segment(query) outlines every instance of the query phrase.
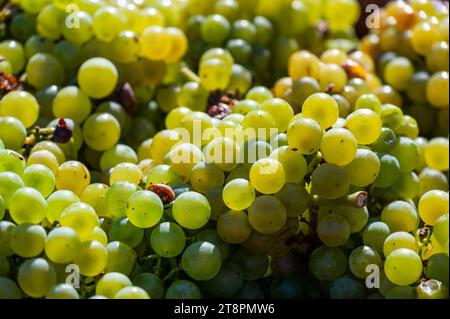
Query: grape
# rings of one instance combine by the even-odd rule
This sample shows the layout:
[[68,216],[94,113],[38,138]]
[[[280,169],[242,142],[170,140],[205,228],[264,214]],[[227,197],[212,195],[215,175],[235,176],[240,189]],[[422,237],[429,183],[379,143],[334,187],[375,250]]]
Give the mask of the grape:
[[306,174],[307,170],[307,166],[306,161],[299,151],[295,151],[287,146],[281,146],[273,151],[270,155],[270,157],[279,161],[285,171],[286,183],[300,183],[304,178]]
[[20,291],[15,282],[5,277],[0,277],[0,298],[3,299],[20,299],[22,296]]
[[143,174],[141,170],[138,165],[129,163],[121,163],[112,168],[110,175],[110,184],[113,184],[117,182],[129,182],[138,185],[142,182],[143,178]]
[[160,224],[155,228],[153,230],[151,236],[151,246],[155,252],[159,255],[163,257],[169,258],[177,256],[182,253],[185,247],[186,243],[186,238],[184,233],[181,227],[174,223],[165,222]]
[[322,129],[326,129],[330,127],[337,121],[339,114],[339,108],[337,102],[330,96],[324,93],[315,93],[306,99],[303,105],[303,114],[306,118],[310,118],[318,122],[322,128]]
[[32,188],[27,187],[23,187],[14,192],[9,199],[9,212],[13,220],[18,224],[30,223],[35,224],[39,224],[46,216],[47,208],[47,204],[45,200],[39,192]]
[[61,85],[64,79],[64,70],[63,66],[60,61],[51,55],[46,53],[35,53],[29,60],[26,68],[27,76],[27,82],[35,88],[37,89],[41,89],[50,85]]
[[177,197],[173,203],[172,207],[172,211],[174,218],[177,222],[181,226],[188,229],[197,229],[203,227],[207,223],[210,218],[211,214],[211,209],[210,205],[208,201],[204,196],[199,193],[189,191],[181,194]]
[[383,252],[383,247],[385,240],[390,234],[390,230],[388,225],[384,222],[376,221],[377,222],[372,222],[367,225],[363,232],[362,237],[364,244],[371,247],[375,249],[380,253]]
[[81,238],[83,242],[86,241],[92,241],[94,240],[100,243],[105,246],[107,245],[108,241],[108,240],[107,236],[104,230],[98,226],[96,226],[92,232],[86,236],[85,236],[82,238]]
[[250,170],[250,181],[253,187],[258,191],[264,194],[273,194],[279,191],[283,186],[286,180],[285,172],[283,167],[280,162],[274,159],[270,158],[265,158],[257,161],[253,164]]
[[209,280],[218,274],[222,264],[220,251],[216,246],[211,243],[203,241],[200,241],[189,245],[183,253],[182,260],[183,270],[192,278],[199,281]]
[[[65,39],[77,45],[83,44],[87,42],[92,38],[93,34],[92,27],[93,23],[93,19],[87,12],[81,11],[77,11],[72,14],[73,20],[70,20],[70,23],[65,23],[63,26],[62,33]],[[74,21],[77,21],[77,28],[74,28]]]
[[380,115],[383,125],[395,131],[397,135],[397,130],[398,130],[403,118],[403,113],[401,109],[395,105],[391,104],[383,104]]
[[95,183],[90,185],[84,189],[80,196],[81,201],[93,207],[96,212],[97,216],[104,216],[108,217],[112,215],[107,211],[106,206],[106,200],[105,202],[106,193],[109,187],[107,185],[99,183]]
[[320,150],[324,158],[328,163],[337,165],[344,166],[348,164],[353,161],[357,152],[357,141],[354,136],[351,132],[343,128],[332,128],[325,133],[322,139],[321,143]]
[[118,272],[128,276],[131,272],[135,265],[136,259],[136,252],[126,244],[116,241],[112,241],[106,246],[107,256],[107,262],[105,270],[106,273],[114,272]]
[[411,79],[414,73],[414,68],[412,64],[408,59],[401,57],[397,57],[388,62],[384,70],[384,77],[387,83],[396,89],[401,90],[406,90]]
[[105,151],[102,155],[100,159],[100,167],[104,172],[120,163],[127,162],[135,164],[138,162],[138,158],[136,152],[130,147],[126,145],[122,144],[118,144],[113,147]]
[[352,132],[359,144],[365,144],[363,145],[371,144],[377,141],[380,136],[382,127],[382,123],[379,115],[373,111],[368,109],[363,108],[357,110],[348,116],[345,123],[350,132]]
[[158,195],[150,191],[139,191],[129,196],[126,212],[128,218],[131,223],[140,228],[147,228],[152,227],[157,224],[162,217],[163,213],[163,205],[161,200]]
[[134,286],[140,287],[146,291],[149,296],[153,299],[161,299],[164,294],[164,286],[162,280],[152,273],[141,273],[133,278],[132,282]]
[[352,273],[359,278],[366,278],[370,272],[367,272],[367,266],[374,265],[381,266],[381,258],[377,251],[368,246],[360,246],[352,251],[349,257],[349,267]]
[[448,72],[437,72],[430,78],[427,84],[426,91],[426,95],[428,100],[431,105],[437,108],[448,108],[449,104],[449,88],[448,90],[449,82],[449,76]]
[[166,292],[165,299],[201,299],[201,293],[198,287],[192,282],[188,280],[177,280],[172,283],[168,288]]
[[349,225],[351,233],[356,233],[362,230],[366,225],[368,221],[369,217],[369,213],[367,207],[358,208],[350,206],[337,206],[332,209],[333,213],[337,214],[345,218]]
[[76,232],[72,228],[66,227],[59,227],[50,231],[45,242],[45,253],[50,260],[56,263],[64,264],[73,261],[80,251],[81,246],[81,242],[80,238]]
[[277,198],[283,203],[287,210],[287,217],[294,217],[301,216],[307,210],[309,201],[309,195],[303,184],[286,183],[280,191],[273,195]]
[[331,89],[334,92],[339,92],[343,89],[346,84],[348,79],[345,70],[341,66],[334,64],[322,64],[320,68],[319,81],[321,87],[323,91]]
[[377,178],[375,179],[374,183],[377,187],[384,188],[388,187],[392,185],[399,179],[400,175],[400,164],[396,157],[386,154],[380,154],[380,170]]
[[41,193],[44,198],[47,198],[53,191],[56,183],[54,175],[50,169],[45,166],[38,164],[34,164],[27,167],[24,172],[23,179],[24,183],[26,187],[31,187],[37,190]]
[[309,267],[315,276],[320,280],[327,280],[332,281],[338,278],[344,274],[347,267],[347,260],[345,255],[339,248],[323,246],[320,246],[312,252],[309,262]]
[[404,286],[412,284],[418,280],[422,272],[422,263],[420,257],[414,251],[404,248],[393,251],[386,259],[384,268],[388,279],[395,284]]
[[269,266],[269,261],[266,254],[257,254],[242,248],[240,248],[234,255],[232,261],[236,263],[242,270],[244,274],[244,280],[251,281],[259,279],[263,277],[267,270]]
[[225,242],[233,244],[238,244],[244,242],[249,236],[251,232],[251,227],[249,223],[249,219],[245,213],[241,211],[230,211],[226,213],[219,216],[217,223],[217,231],[220,236]]
[[151,184],[159,184],[161,183],[169,185],[175,185],[181,182],[181,178],[174,170],[171,166],[163,164],[154,167],[149,171],[146,177],[146,185],[147,189]]
[[420,217],[425,223],[429,225],[433,225],[440,216],[445,215],[449,213],[449,194],[446,192],[438,190],[431,190],[426,193],[421,197],[419,202],[418,209]]
[[421,196],[427,192],[434,189],[446,191],[448,190],[448,183],[447,179],[443,173],[439,171],[430,168],[426,168],[420,173],[419,177],[420,183],[420,187],[419,196]]
[[416,230],[418,225],[419,220],[418,215],[415,208],[410,203],[403,201],[397,200],[385,206],[381,214],[381,220],[388,225],[391,232],[396,232],[401,231],[410,232]]
[[106,97],[113,91],[117,83],[118,76],[118,72],[115,66],[109,60],[98,57],[97,58],[93,58],[86,61],[82,64],[79,70],[77,79],[81,89],[89,96],[97,99]]
[[61,215],[65,208],[66,208],[72,204],[79,202],[80,200],[77,195],[70,191],[66,190],[62,190],[54,192],[47,199],[48,210],[47,208],[47,220],[51,223],[56,221],[60,221]]
[[71,205],[64,209],[61,215],[60,220],[61,225],[69,227],[73,229],[77,232],[80,237],[84,237],[92,232],[96,226],[99,226],[99,221],[94,209],[90,206],[84,203],[78,202]]
[[273,98],[265,101],[261,106],[261,110],[268,112],[271,115],[275,122],[275,127],[281,132],[286,132],[288,125],[294,114],[291,106],[286,102],[282,100],[277,98]]
[[222,186],[225,180],[225,177],[223,172],[219,167],[214,164],[209,164],[202,162],[197,164],[192,168],[191,179],[191,183],[193,188],[198,192],[205,193],[214,188],[217,188]]
[[96,37],[100,40],[105,42],[109,42],[113,40],[115,36],[125,28],[126,20],[125,16],[117,9],[113,7],[106,6],[96,11],[95,15],[93,17],[93,32]]
[[85,241],[80,244],[79,252],[73,261],[79,268],[82,275],[92,277],[97,275],[101,273],[105,268],[107,264],[107,259],[109,263],[109,258],[107,250],[101,243],[95,240],[90,241]]
[[87,118],[83,126],[83,135],[87,145],[94,150],[99,151],[104,151],[110,148],[115,145],[118,141],[120,137],[120,125],[114,116],[108,113],[96,113]]
[[95,292],[97,295],[104,296],[107,298],[112,298],[123,288],[132,286],[130,279],[126,276],[120,273],[116,272],[111,272],[106,274],[99,280],[95,289]]
[[21,71],[25,65],[26,61],[25,56],[25,52],[23,46],[18,41],[12,40],[5,40],[0,43],[0,56],[4,57],[10,62],[12,69],[12,74],[17,74]]
[[402,248],[407,248],[419,253],[419,246],[414,237],[410,234],[401,230],[400,232],[395,232],[389,235],[385,240],[383,246],[383,252],[386,257],[391,253],[396,250]]
[[142,229],[135,226],[125,217],[121,217],[123,218],[116,219],[111,226],[109,232],[109,237],[111,241],[119,241],[124,243],[133,248],[139,245],[144,237],[144,232]]
[[14,117],[0,117],[0,138],[4,144],[5,147],[12,150],[17,150],[21,148],[25,141],[27,134],[26,129],[22,122]]
[[85,188],[90,184],[90,175],[89,171],[83,163],[76,161],[67,161],[60,165],[59,168],[56,180],[56,190],[68,190],[73,191],[76,195],[80,195]]
[[418,195],[419,191],[420,185],[419,177],[413,172],[408,172],[410,173],[402,173],[397,181],[394,185],[395,188],[398,192],[400,196],[406,199],[410,199],[414,198]]
[[68,284],[58,284],[50,289],[50,290],[46,295],[46,299],[80,299],[80,297],[78,293],[73,286],[72,286]]
[[415,51],[422,55],[424,55],[429,51],[432,46],[439,38],[439,34],[436,28],[427,22],[422,22],[415,25],[412,30],[412,35],[411,42],[412,40],[412,45]]
[[42,258],[32,258],[34,259],[29,259],[20,265],[18,272],[18,282],[20,287],[24,293],[31,297],[35,298],[39,298],[45,296],[56,283],[57,279],[56,273],[54,268],[49,262]]
[[208,16],[202,24],[201,27],[201,35],[204,41],[213,45],[220,45],[227,39],[229,35],[231,30],[231,26],[227,19],[220,15],[214,14],[215,15]]
[[439,281],[432,279],[420,283],[418,287],[416,288],[417,298],[420,299],[447,299],[448,297],[448,288],[444,284]]
[[442,138],[438,137],[432,139],[428,144],[425,150],[425,160],[428,167],[442,171],[447,171],[449,168],[448,149],[449,151],[449,142],[447,138]]
[[435,222],[433,229],[433,233],[437,240],[441,245],[446,245],[444,244],[448,241],[449,235],[449,226],[448,228],[449,222],[449,218],[448,214],[439,217]]
[[290,77],[295,81],[303,77],[311,77],[317,79],[319,78],[320,68],[320,62],[318,58],[313,54],[307,51],[298,51],[291,55],[289,59],[288,66],[288,72]]
[[90,114],[92,106],[88,96],[85,94],[78,88],[74,86],[69,86],[60,90],[57,94],[53,102],[53,113],[56,117],[65,118],[69,118],[73,120],[78,124],[82,123],[88,116]]
[[367,186],[371,184],[375,181],[379,174],[381,167],[380,161],[376,154],[370,150],[361,148],[357,150],[357,151],[354,159],[344,168],[348,175],[350,180],[350,184],[359,187],[363,187]]
[[14,151],[10,150],[0,149],[0,172],[9,172],[14,173],[20,176],[24,176],[23,175],[26,164],[25,158],[23,157],[18,153]]
[[128,286],[130,287],[125,287],[120,290],[114,297],[114,299],[150,299],[150,297],[145,290],[139,287],[138,287]]
[[178,174],[185,177],[190,177],[192,172],[192,168],[197,164],[205,160],[204,156],[200,149],[196,146],[192,144],[186,143],[182,143],[174,147],[166,156],[166,161],[175,171]]
[[17,226],[12,232],[10,242],[10,246],[16,255],[23,257],[35,257],[39,255],[44,249],[46,238],[46,231],[42,226],[25,223]]
[[[21,121],[23,125],[27,128],[31,127],[38,119],[39,109],[39,105],[36,100],[32,94],[26,91],[12,91],[4,96],[0,101],[0,116],[5,117],[12,117],[16,118]],[[12,126],[12,124],[8,124]]]
[[321,241],[326,245],[330,247],[338,247],[344,245],[347,241],[349,237],[350,233],[350,227],[348,223],[342,216],[335,214],[329,214],[321,219],[318,225],[317,230],[318,235]]
[[113,216],[117,218],[121,217],[125,217],[127,214],[127,206],[130,196],[138,190],[137,185],[126,182],[118,182],[110,186],[105,195],[105,200],[106,210]]
[[272,234],[278,231],[285,225],[287,218],[287,211],[285,207],[281,201],[275,197],[268,195],[264,195],[259,197],[258,197],[250,207],[248,211],[248,217],[250,225],[257,231],[263,234]]
[[449,282],[449,271],[448,273],[449,265],[449,260],[447,255],[443,254],[437,254],[432,256],[428,259],[427,263],[424,269],[424,272],[427,278],[430,278],[438,280],[442,282],[447,286]]
[[350,183],[348,175],[344,169],[338,166],[331,164],[323,164],[318,167],[313,173],[311,177],[311,193],[327,199],[336,199],[345,195],[348,191]]
[[247,179],[237,178],[239,179],[234,179],[226,184],[223,190],[222,194],[225,205],[231,209],[237,211],[247,209],[252,204],[255,199],[255,191],[253,187]]

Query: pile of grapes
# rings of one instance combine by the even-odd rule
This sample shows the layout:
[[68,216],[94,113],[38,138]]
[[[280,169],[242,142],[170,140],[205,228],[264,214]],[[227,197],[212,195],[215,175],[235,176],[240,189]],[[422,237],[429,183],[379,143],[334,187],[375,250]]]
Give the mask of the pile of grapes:
[[443,2],[428,0],[392,1],[366,21],[371,33],[359,40],[354,27],[364,9],[354,0],[0,0],[0,298],[99,299],[183,299],[216,298],[254,299],[335,298],[440,299],[449,297],[449,137],[449,8]]

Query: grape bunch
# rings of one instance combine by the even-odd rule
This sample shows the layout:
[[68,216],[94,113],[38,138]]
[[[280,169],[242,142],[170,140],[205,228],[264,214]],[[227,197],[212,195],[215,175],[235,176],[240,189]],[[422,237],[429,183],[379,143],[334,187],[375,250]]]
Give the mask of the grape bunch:
[[[444,61],[448,40],[448,8],[429,0],[390,3],[382,12],[382,27],[359,41],[353,29],[362,9],[355,0],[251,0],[158,0],[154,1],[74,0],[16,0],[0,5],[0,146],[0,298],[95,299],[197,299],[204,298],[269,299],[324,298],[341,299],[448,299],[448,218],[449,214],[448,65]],[[399,40],[386,36],[391,33],[412,37],[414,50],[392,45]],[[439,123],[427,130],[423,122]]]

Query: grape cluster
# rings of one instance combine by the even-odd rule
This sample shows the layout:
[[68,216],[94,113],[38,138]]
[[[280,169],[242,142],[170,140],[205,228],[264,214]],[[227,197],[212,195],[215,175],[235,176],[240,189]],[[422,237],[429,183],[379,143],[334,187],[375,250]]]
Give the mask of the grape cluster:
[[[113,1],[103,0],[15,0],[3,6],[0,18],[5,31],[0,37],[0,298],[98,299],[299,298],[409,298],[432,299],[448,298],[449,197],[448,192],[449,151],[448,130],[448,7],[430,1],[392,2],[383,11],[381,29],[358,41],[352,29],[362,10],[355,0],[318,1],[314,0],[216,0]],[[394,33],[409,38],[413,49],[397,48]],[[428,131],[423,124],[430,119],[433,125]]]

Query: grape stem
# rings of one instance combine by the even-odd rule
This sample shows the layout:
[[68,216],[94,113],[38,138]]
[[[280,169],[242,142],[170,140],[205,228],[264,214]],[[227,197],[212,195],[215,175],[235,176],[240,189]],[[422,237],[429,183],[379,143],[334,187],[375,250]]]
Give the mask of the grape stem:
[[361,208],[367,205],[368,199],[368,193],[365,191],[360,191],[334,200],[326,199],[322,198],[316,195],[311,196],[311,201],[314,205],[321,206],[352,206],[356,208]]
[[186,67],[182,67],[181,69],[181,73],[189,80],[200,84],[201,80],[193,71]]

